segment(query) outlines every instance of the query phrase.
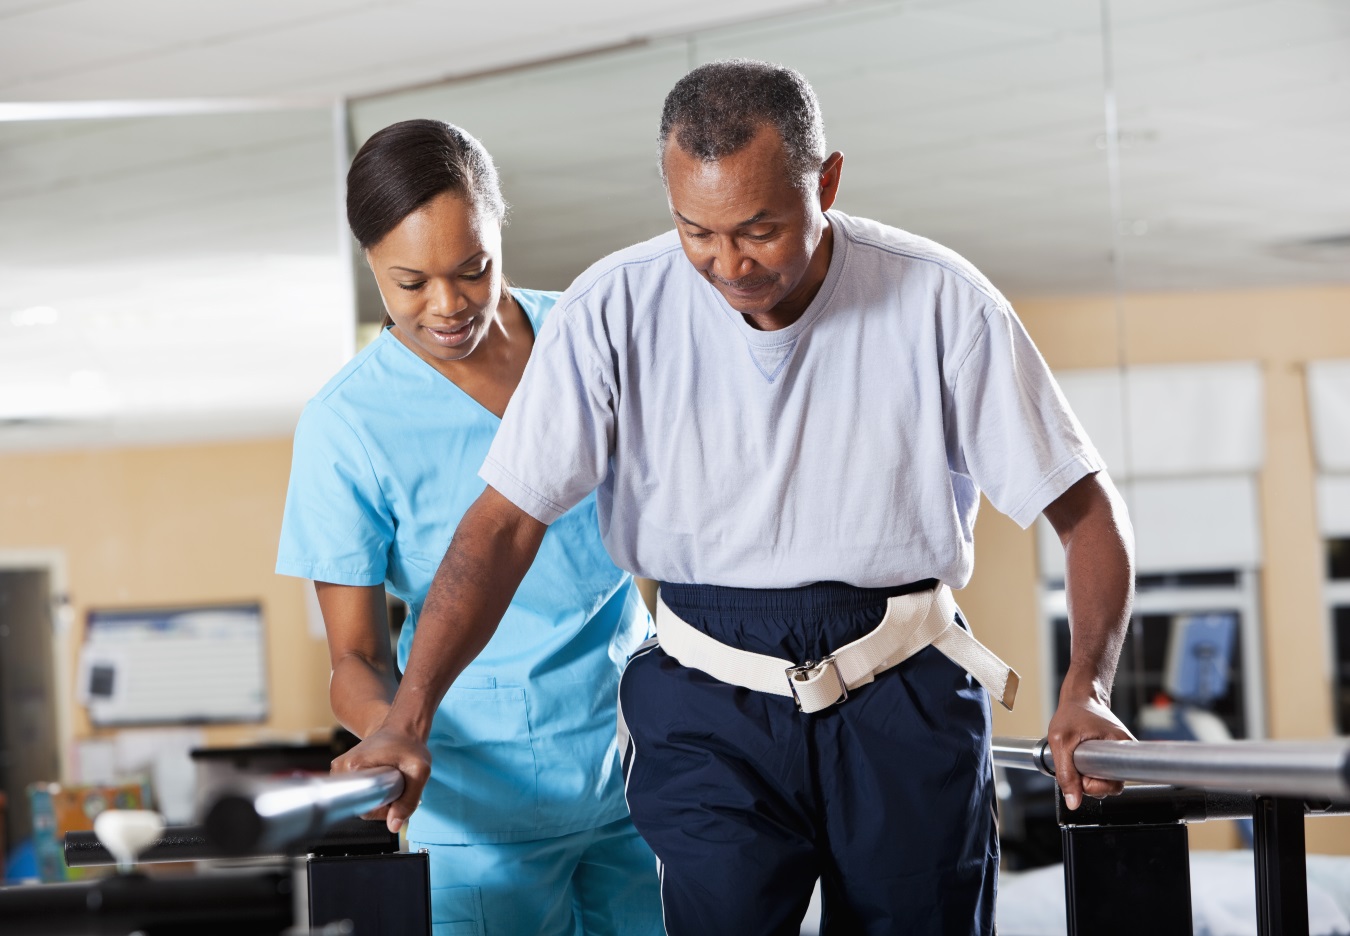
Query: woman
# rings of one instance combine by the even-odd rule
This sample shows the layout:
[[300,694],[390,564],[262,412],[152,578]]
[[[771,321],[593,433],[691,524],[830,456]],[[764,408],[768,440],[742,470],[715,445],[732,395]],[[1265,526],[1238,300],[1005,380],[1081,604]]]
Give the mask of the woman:
[[[348,173],[347,219],[381,290],[387,327],[309,402],[297,428],[277,571],[314,580],[328,636],[332,665],[331,704],[341,723],[363,738],[380,726],[398,684],[386,623],[386,590],[411,608],[398,645],[399,668],[406,664],[422,603],[455,526],[485,485],[476,475],[529,356],[536,331],[558,296],[504,285],[500,234],[506,208],[490,156],[473,136],[439,121],[415,120],[392,125],[369,138]],[[550,527],[539,553],[494,638],[442,701],[428,741],[433,773],[408,829],[410,845],[431,852],[432,912],[437,933],[586,934],[661,932],[655,859],[628,822],[615,746],[615,703],[620,666],[649,632],[650,621],[631,579],[612,564],[600,541],[593,495]]]

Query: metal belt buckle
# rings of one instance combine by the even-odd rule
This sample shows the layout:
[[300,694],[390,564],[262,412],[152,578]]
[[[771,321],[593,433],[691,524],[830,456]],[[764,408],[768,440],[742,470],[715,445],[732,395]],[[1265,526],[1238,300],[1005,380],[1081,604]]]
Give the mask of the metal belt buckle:
[[838,682],[840,694],[831,705],[847,700],[848,696],[848,688],[844,680],[833,655],[829,655],[818,661],[808,661],[800,665],[789,667],[785,670],[794,701],[799,711],[803,711],[801,696],[798,693],[797,683],[806,682],[817,676],[824,668],[831,668]]

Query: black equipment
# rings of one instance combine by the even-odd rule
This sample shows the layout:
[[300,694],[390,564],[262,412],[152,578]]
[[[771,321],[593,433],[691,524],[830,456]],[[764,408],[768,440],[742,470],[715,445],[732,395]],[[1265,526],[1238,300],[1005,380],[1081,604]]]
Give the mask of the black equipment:
[[[80,935],[211,936],[230,934],[326,933],[335,936],[431,936],[429,867],[426,853],[399,853],[399,840],[380,823],[355,818],[395,799],[402,791],[402,777],[395,769],[272,781],[239,780],[206,797],[202,825],[171,828],[139,854],[138,864],[219,859],[272,859],[246,867],[212,868],[189,878],[124,874],[91,882],[0,888],[0,930],[8,936]],[[65,858],[71,868],[115,864],[115,859],[91,832],[74,832],[66,836]]]

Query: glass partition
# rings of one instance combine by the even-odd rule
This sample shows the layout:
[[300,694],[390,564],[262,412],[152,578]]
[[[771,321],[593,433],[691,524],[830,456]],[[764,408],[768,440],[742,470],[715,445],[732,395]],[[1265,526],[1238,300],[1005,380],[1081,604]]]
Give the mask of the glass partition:
[[[355,146],[383,126],[404,118],[433,117],[459,124],[482,139],[498,163],[512,212],[504,243],[507,272],[520,285],[559,289],[602,255],[667,230],[671,225],[656,165],[655,139],[663,98],[677,79],[695,64],[740,55],[784,62],[802,71],[820,93],[829,146],[846,154],[839,208],[929,236],[971,258],[1004,292],[1105,290],[1110,288],[1110,220],[1102,149],[1101,43],[1096,6],[1057,4],[1041,7],[948,3],[847,5],[771,18],[607,53],[355,102],[350,111]],[[368,279],[360,300],[363,321],[379,321],[379,296]]]
[[337,203],[333,113],[322,109],[0,123],[0,422],[6,423],[5,443],[117,440],[131,426],[157,425],[173,438],[192,433],[194,426],[232,424],[238,432],[289,431],[302,404],[350,354],[352,302]]

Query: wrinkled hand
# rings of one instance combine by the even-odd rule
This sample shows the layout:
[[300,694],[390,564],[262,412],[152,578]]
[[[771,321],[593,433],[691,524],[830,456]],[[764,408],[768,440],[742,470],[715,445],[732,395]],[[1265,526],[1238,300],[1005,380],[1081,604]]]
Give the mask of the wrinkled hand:
[[354,748],[332,761],[331,768],[334,773],[363,769],[392,767],[398,769],[404,778],[404,788],[400,798],[362,817],[369,819],[384,819],[390,832],[396,834],[420,802],[421,793],[431,773],[431,758],[426,744],[416,736],[387,727],[380,727]]
[[1048,735],[1058,783],[1064,797],[1065,805],[1071,810],[1077,809],[1083,795],[1099,798],[1120,793],[1124,783],[1083,776],[1074,765],[1073,752],[1081,742],[1091,740],[1136,740],[1096,693],[1062,693],[1058,707],[1050,723]]

